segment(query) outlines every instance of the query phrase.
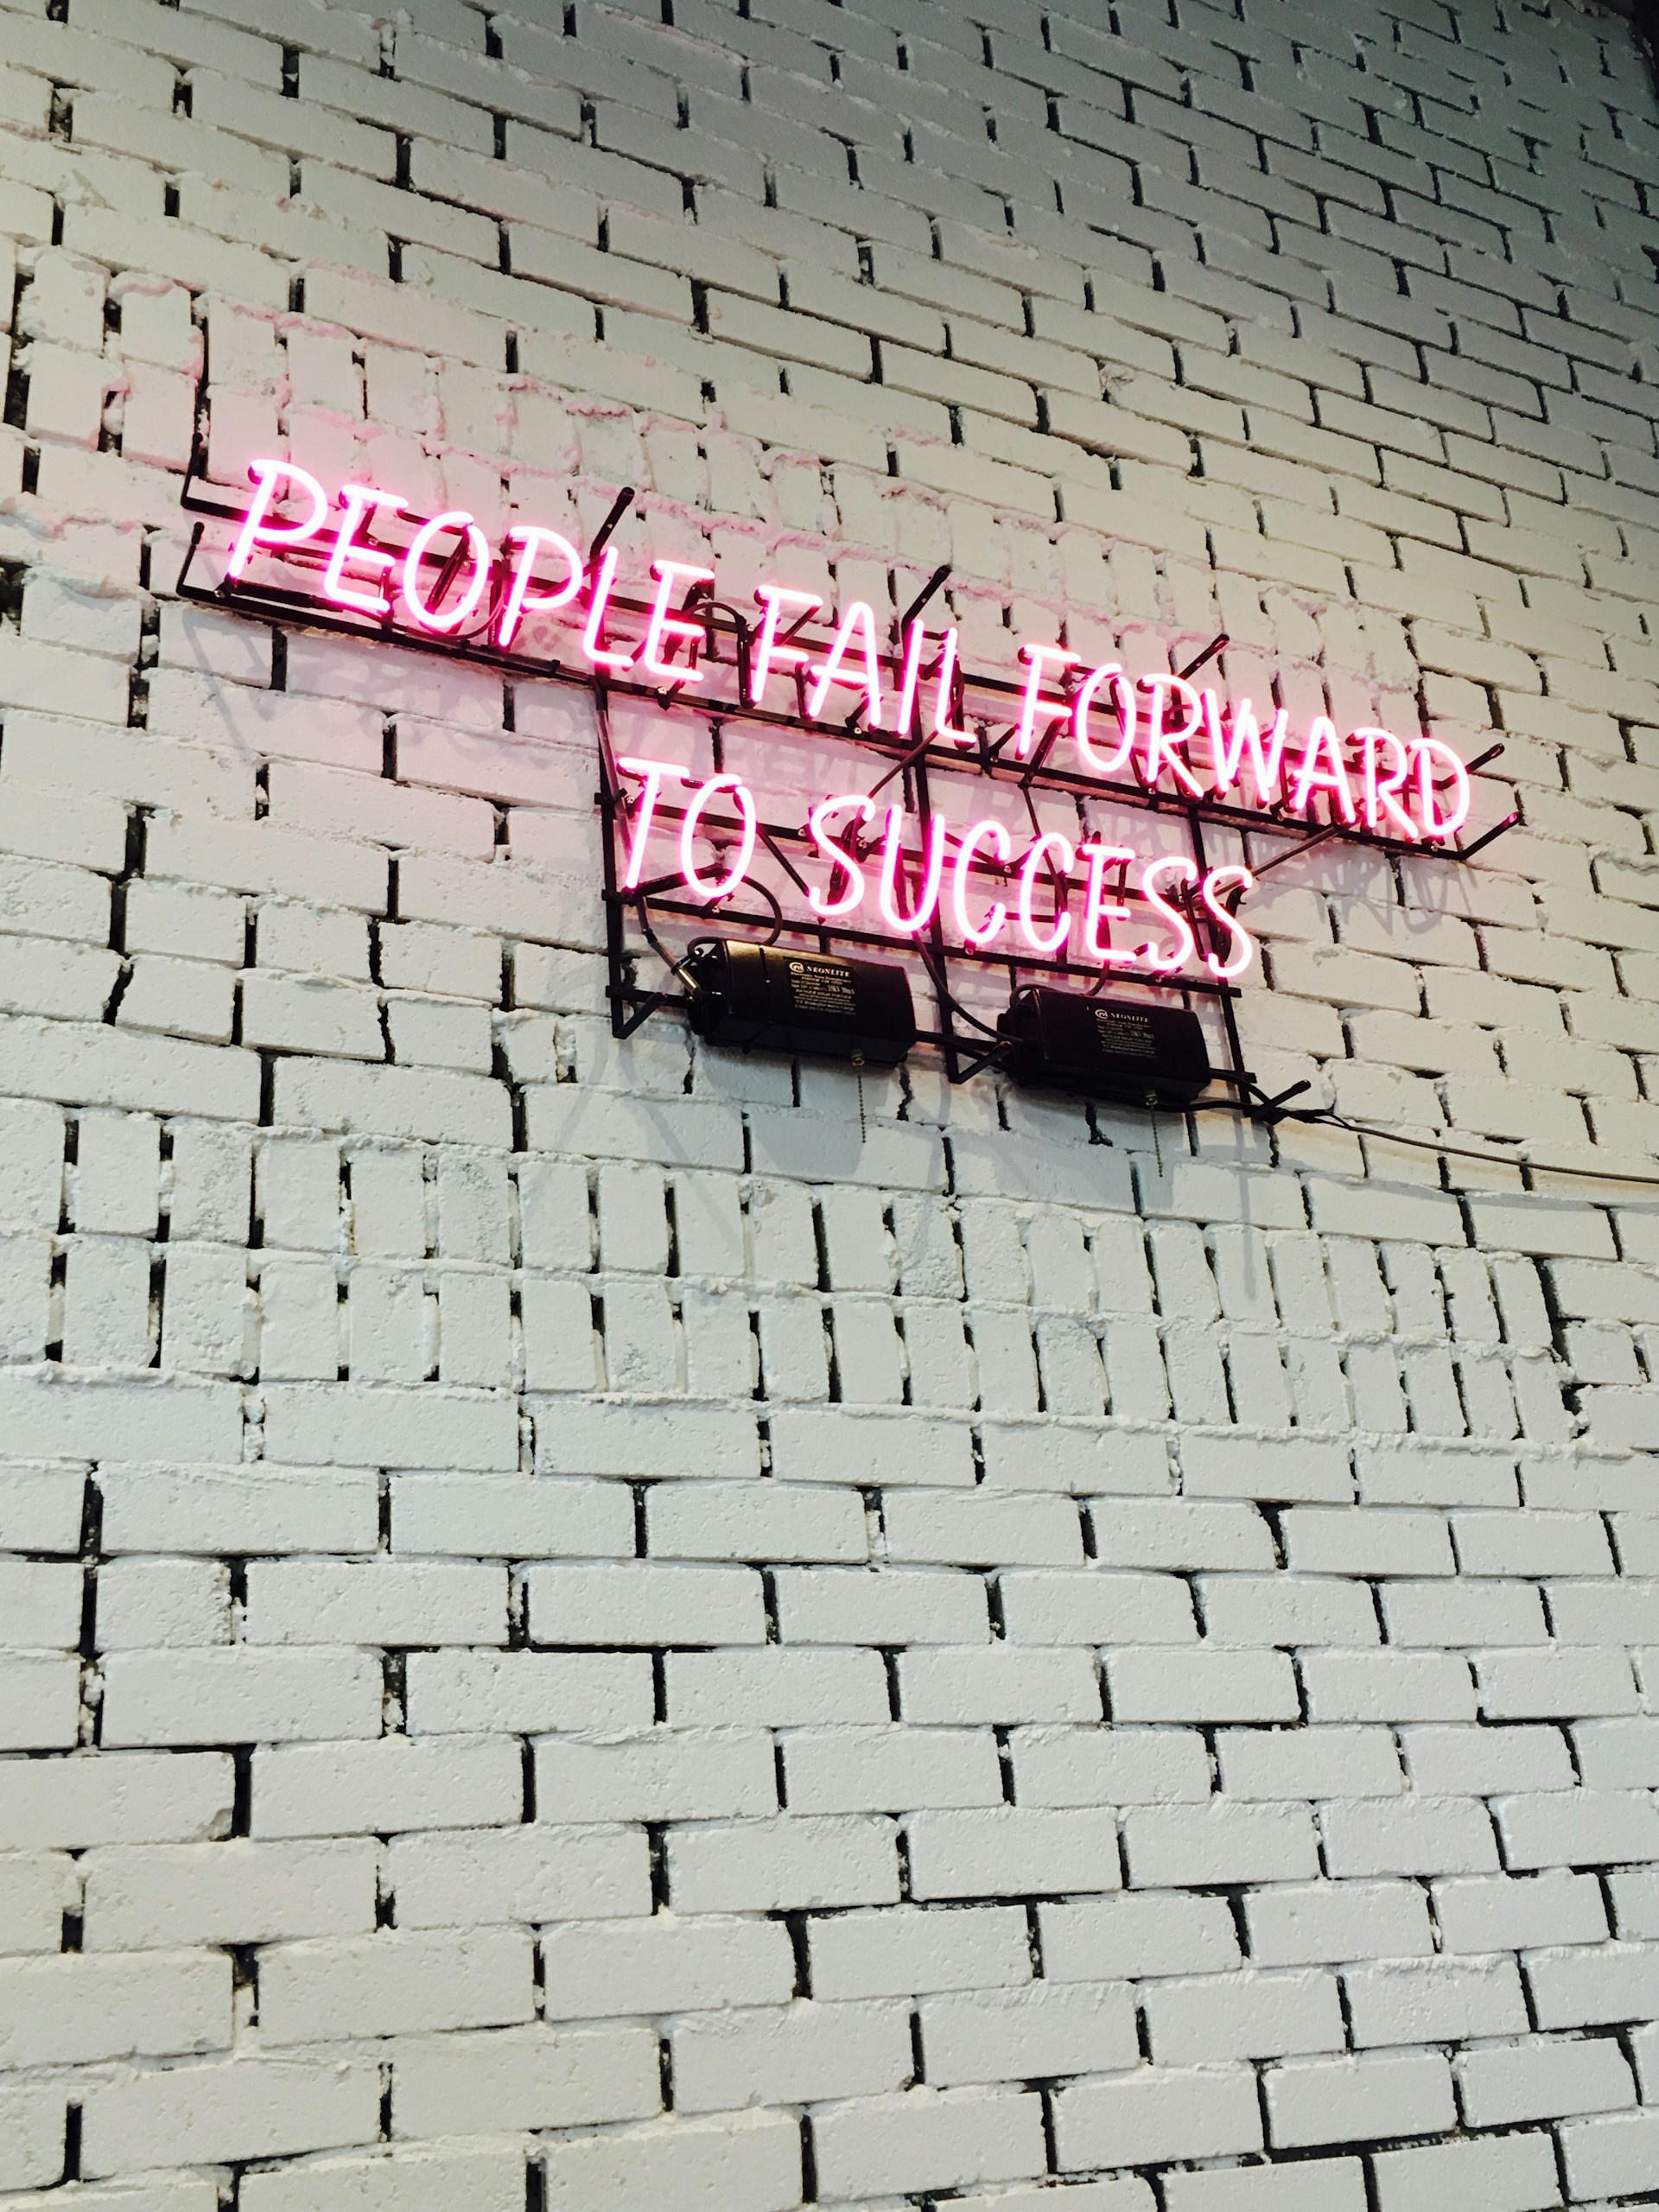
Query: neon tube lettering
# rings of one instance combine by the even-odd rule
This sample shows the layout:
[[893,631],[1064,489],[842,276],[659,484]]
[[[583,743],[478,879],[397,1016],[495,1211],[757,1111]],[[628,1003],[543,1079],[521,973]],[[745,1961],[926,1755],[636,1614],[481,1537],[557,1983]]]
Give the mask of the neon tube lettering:
[[[958,648],[958,632],[952,626],[943,633],[935,674],[935,698],[930,729],[932,738],[948,743],[967,745],[974,742],[970,733],[950,723],[950,714]],[[907,627],[899,701],[894,728],[902,735],[910,732],[921,683],[921,667],[927,639],[918,620]]]
[[1048,832],[1039,836],[1028,849],[1020,871],[1017,917],[1020,930],[1033,951],[1044,957],[1058,955],[1071,932],[1071,917],[1063,906],[1063,893],[1056,889],[1053,926],[1046,934],[1037,930],[1033,907],[1038,876],[1051,850],[1059,861],[1060,875],[1069,875],[1077,855],[1071,842],[1060,833]]
[[632,665],[634,653],[607,649],[602,643],[605,620],[615,580],[618,556],[613,548],[605,550],[592,587],[588,614],[582,641],[583,652],[595,666],[620,672]]
[[[1105,778],[1120,773],[1131,755],[1136,735],[1138,703],[1133,683],[1119,664],[1108,664],[1092,670],[1079,688],[1072,705],[1072,729],[1077,753],[1085,768]],[[1117,747],[1109,758],[1103,758],[1095,751],[1089,727],[1089,718],[1098,690],[1109,685],[1118,713],[1120,734]]]
[[932,728],[933,737],[946,743],[967,746],[975,743],[971,732],[953,724],[950,719],[958,655],[958,631],[952,626],[944,634],[937,677]]
[[934,816],[929,823],[922,892],[911,915],[902,914],[896,899],[903,855],[905,811],[901,806],[888,809],[883,842],[878,897],[879,908],[887,926],[903,936],[916,936],[930,924],[938,903],[944,848],[945,824],[942,817]]
[[1219,958],[1213,949],[1205,953],[1205,964],[1217,981],[1230,982],[1244,972],[1251,963],[1255,950],[1254,941],[1221,900],[1225,891],[1236,890],[1246,893],[1255,887],[1255,879],[1249,869],[1239,866],[1224,866],[1210,869],[1199,886],[1199,899],[1211,918],[1227,932],[1234,949],[1229,959]]
[[[489,582],[492,557],[488,542],[471,515],[460,510],[440,514],[425,523],[412,539],[404,559],[401,593],[402,600],[417,626],[442,635],[458,631],[474,612]],[[472,575],[460,599],[447,613],[436,613],[421,594],[421,567],[436,537],[451,530],[462,533],[472,563]]]
[[1193,932],[1185,913],[1161,895],[1158,886],[1167,878],[1190,887],[1200,874],[1194,861],[1182,855],[1166,855],[1150,861],[1141,874],[1140,888],[1159,921],[1174,934],[1174,947],[1161,952],[1151,940],[1140,945],[1135,957],[1157,973],[1169,974],[1185,966],[1197,950]]
[[637,889],[642,878],[645,849],[662,785],[670,776],[686,782],[683,772],[675,765],[640,756],[620,756],[615,764],[620,770],[643,778],[643,786],[632,805],[632,832],[623,877],[624,888]]
[[1020,716],[1015,742],[1016,756],[1024,759],[1030,756],[1034,739],[1036,720],[1046,670],[1052,664],[1057,670],[1079,664],[1080,655],[1056,645],[1026,643],[1020,645],[1019,658],[1027,664],[1028,671],[1023,694]]
[[[1470,777],[1463,761],[1450,747],[1436,739],[1423,737],[1414,744],[1417,798],[1425,836],[1441,842],[1453,837],[1469,817],[1471,794]],[[1440,810],[1432,760],[1438,756],[1449,771],[1448,781],[1454,795],[1450,809]]]
[[894,725],[896,732],[902,736],[909,734],[919,687],[920,668],[925,644],[925,634],[918,619],[911,622],[906,629],[899,696]]
[[869,823],[875,810],[874,801],[861,795],[842,795],[823,799],[812,809],[809,820],[809,833],[820,853],[831,862],[830,891],[833,887],[836,870],[845,872],[848,888],[837,898],[819,892],[815,887],[809,889],[809,902],[816,914],[827,920],[851,912],[861,904],[866,890],[865,873],[856,859],[830,836],[824,823],[830,815],[844,808],[855,810],[859,825]]
[[[507,540],[519,546],[506,599],[497,626],[496,643],[504,649],[511,645],[524,618],[559,610],[576,597],[583,580],[584,564],[574,546],[562,534],[538,525],[523,524],[512,526],[506,532]],[[565,563],[569,575],[555,593],[532,594],[531,585],[534,565],[543,551],[550,552]]]
[[1133,964],[1140,956],[1133,952],[1115,950],[1109,940],[1103,944],[1099,932],[1101,921],[1128,920],[1129,910],[1121,903],[1107,901],[1104,895],[1104,880],[1107,871],[1135,860],[1134,849],[1110,846],[1091,840],[1079,848],[1079,857],[1086,856],[1089,863],[1082,944],[1086,956],[1110,967]]
[[[1201,797],[1203,789],[1180,751],[1198,729],[1203,710],[1199,695],[1192,684],[1174,674],[1158,674],[1139,680],[1148,696],[1144,748],[1144,772],[1147,785],[1154,787],[1166,767],[1191,796]],[[1170,731],[1164,727],[1169,702],[1179,702],[1184,717],[1180,727]]]
[[[329,499],[317,478],[294,464],[274,459],[257,459],[250,463],[249,474],[256,488],[227,563],[227,575],[233,580],[241,578],[257,545],[276,547],[302,543],[315,536],[328,514]],[[312,507],[305,524],[271,524],[266,520],[276,503],[277,479],[282,478],[302,489]]]
[[979,849],[991,847],[1000,862],[1006,863],[1010,856],[1011,841],[1005,826],[993,819],[984,819],[974,824],[960,835],[952,874],[951,903],[956,927],[965,943],[979,950],[1000,934],[1007,918],[1007,905],[1000,899],[992,901],[983,918],[977,925],[970,918],[967,905],[969,873]]
[[[882,724],[880,688],[874,616],[868,603],[855,601],[847,607],[809,696],[808,713],[812,719],[820,718],[832,682],[851,686],[864,692],[868,726],[879,728]],[[842,664],[854,647],[855,632],[857,637],[857,651],[863,663],[863,673],[842,674]]]
[[1357,818],[1334,726],[1328,716],[1314,717],[1295,779],[1291,804],[1294,811],[1306,817],[1313,795],[1319,790],[1329,792],[1344,821],[1351,825]]
[[1288,723],[1287,709],[1276,710],[1264,751],[1262,733],[1248,697],[1232,709],[1229,728],[1224,735],[1218,697],[1212,689],[1201,693],[1205,726],[1211,753],[1213,785],[1218,794],[1228,791],[1240,780],[1239,772],[1245,753],[1249,753],[1257,803],[1264,808],[1274,804],[1282,796],[1282,771]]
[[376,577],[384,575],[395,557],[391,552],[359,546],[356,537],[369,511],[385,506],[395,514],[404,512],[404,502],[397,496],[374,486],[348,484],[340,493],[341,518],[324,572],[321,588],[325,596],[340,606],[372,616],[382,616],[391,612],[391,602],[378,583],[372,591],[359,592],[347,584],[344,574],[346,561],[353,556]]
[[685,617],[671,614],[668,605],[679,578],[690,582],[714,582],[715,572],[704,567],[671,561],[653,561],[651,572],[658,586],[639,658],[639,665],[647,672],[674,682],[677,685],[700,683],[702,671],[696,665],[695,652],[689,652],[686,666],[678,667],[663,658],[664,639],[694,648],[704,640],[703,626]]
[[[1361,727],[1351,734],[1362,748],[1362,781],[1364,825],[1374,833],[1402,836],[1414,842],[1421,836],[1419,827],[1395,796],[1405,783],[1412,765],[1406,746],[1390,732],[1379,728]],[[1392,773],[1379,776],[1378,752],[1387,747],[1392,756]]]
[[[682,820],[680,836],[681,872],[688,889],[712,905],[730,896],[745,877],[753,855],[757,834],[757,814],[753,798],[739,778],[723,774],[710,779],[699,787]],[[719,882],[710,885],[697,869],[694,848],[702,818],[711,801],[722,791],[730,792],[742,823],[737,858]]]
[[804,649],[778,643],[783,610],[787,602],[804,615],[821,611],[823,602],[819,595],[764,583],[754,590],[755,601],[764,608],[762,625],[750,664],[749,701],[752,705],[761,705],[766,686],[775,664],[798,668],[808,658]]

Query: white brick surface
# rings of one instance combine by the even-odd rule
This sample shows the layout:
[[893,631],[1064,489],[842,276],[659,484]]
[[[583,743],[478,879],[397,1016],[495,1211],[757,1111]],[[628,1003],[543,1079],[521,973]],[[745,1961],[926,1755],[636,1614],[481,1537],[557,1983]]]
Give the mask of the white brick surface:
[[[0,2190],[28,2212],[210,2212],[233,2189],[248,2212],[788,2211],[1140,2212],[1545,2212],[1658,2191],[1659,1313],[1655,452],[1650,73],[1624,9],[1164,10],[810,0],[530,11],[0,1]],[[609,1034],[588,690],[182,601],[181,489],[198,429],[216,484],[264,452],[487,519],[543,514],[584,545],[625,485],[620,574],[706,559],[734,606],[773,575],[889,619],[940,564],[970,671],[1039,637],[1136,673],[1180,666],[1224,631],[1218,691],[1485,750],[1471,825],[1522,819],[1473,861],[1249,833],[1262,957],[1235,1008],[1258,1080],[1359,1125],[1143,1115],[943,1071],[931,1047],[884,1075],[708,1048],[672,1014]],[[720,760],[807,788],[847,754],[726,721]],[[709,721],[613,696],[620,748],[711,745]]]

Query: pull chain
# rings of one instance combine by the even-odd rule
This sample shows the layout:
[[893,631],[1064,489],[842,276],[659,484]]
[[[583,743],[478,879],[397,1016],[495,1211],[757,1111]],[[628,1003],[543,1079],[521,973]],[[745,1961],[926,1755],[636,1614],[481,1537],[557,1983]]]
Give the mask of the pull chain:
[[1155,1090],[1148,1090],[1145,1095],[1145,1103],[1148,1111],[1154,1146],[1154,1154],[1158,1176],[1161,1183],[1164,1173],[1161,1149],[1160,1134],[1157,1110],[1158,1099]]
[[867,1141],[867,1121],[863,1072],[865,1056],[861,1051],[855,1051],[852,1056],[852,1062],[856,1076],[861,1138],[861,1146]]

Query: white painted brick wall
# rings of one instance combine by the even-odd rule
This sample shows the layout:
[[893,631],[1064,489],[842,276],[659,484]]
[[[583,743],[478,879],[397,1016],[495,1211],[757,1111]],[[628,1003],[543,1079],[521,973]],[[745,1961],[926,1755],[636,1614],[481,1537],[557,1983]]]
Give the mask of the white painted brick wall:
[[[0,2204],[103,2212],[1542,2212],[1659,2191],[1659,685],[1651,189],[1659,118],[1642,49],[1611,7],[1424,0],[1314,12],[1281,0],[1044,10],[1033,0],[581,0],[514,15],[431,0],[390,14],[286,0],[0,0]],[[1418,1139],[1596,1171],[1579,1180],[1320,1127],[1144,1120],[909,1069],[855,1090],[843,1071],[733,1062],[660,1020],[620,1045],[605,1022],[589,709],[566,690],[186,607],[179,483],[198,438],[221,481],[268,443],[500,519],[519,504],[588,534],[626,482],[626,563],[709,548],[735,591],[776,569],[897,607],[944,561],[972,657],[1059,632],[1146,669],[1226,629],[1229,689],[1487,746],[1522,823],[1470,868],[1329,849],[1262,885],[1240,1025],[1262,1080]]]

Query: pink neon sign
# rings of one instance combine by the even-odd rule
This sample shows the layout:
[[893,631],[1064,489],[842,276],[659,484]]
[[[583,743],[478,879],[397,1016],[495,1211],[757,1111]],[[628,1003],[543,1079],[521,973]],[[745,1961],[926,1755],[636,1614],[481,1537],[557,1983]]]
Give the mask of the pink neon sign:
[[[227,595],[257,588],[258,569],[305,569],[324,607],[377,622],[385,632],[522,652],[535,625],[549,661],[578,660],[595,675],[695,700],[708,695],[705,623],[691,610],[715,582],[713,570],[692,562],[657,560],[644,597],[619,604],[617,551],[588,563],[558,531],[518,521],[493,545],[475,517],[457,509],[421,522],[395,491],[348,483],[333,498],[316,477],[294,462],[265,457],[250,465],[253,491],[223,567]],[[1040,763],[1059,745],[1065,765],[1086,781],[1128,783],[1165,799],[1259,812],[1288,824],[1325,824],[1393,844],[1448,845],[1467,822],[1471,801],[1470,772],[1451,746],[1425,733],[1408,737],[1364,724],[1343,733],[1323,714],[1295,734],[1281,706],[1264,721],[1249,699],[1226,704],[1216,690],[1163,671],[1135,677],[1116,661],[1094,665],[1059,642],[1027,639],[1017,647],[1019,709],[1010,734],[1014,760]],[[970,749],[982,742],[963,717],[964,687],[956,627],[931,633],[912,619],[892,655],[874,608],[855,599],[811,645],[800,639],[801,625],[825,612],[818,595],[766,581],[753,594],[757,613],[746,643],[744,696],[749,708],[772,712],[791,694],[797,719],[836,731],[917,734],[942,747]],[[897,858],[886,869],[876,902],[893,929],[910,936],[916,913],[938,904],[947,861],[943,848],[922,856],[921,906],[899,906]],[[1078,925],[1087,938],[1112,916],[1103,859]],[[953,918],[967,914],[965,881],[943,894]],[[1155,908],[1176,875],[1167,869],[1144,895]],[[1202,881],[1179,889],[1207,908]],[[996,855],[996,838],[988,836],[975,851]],[[546,652],[545,626],[552,626],[557,651]]]

